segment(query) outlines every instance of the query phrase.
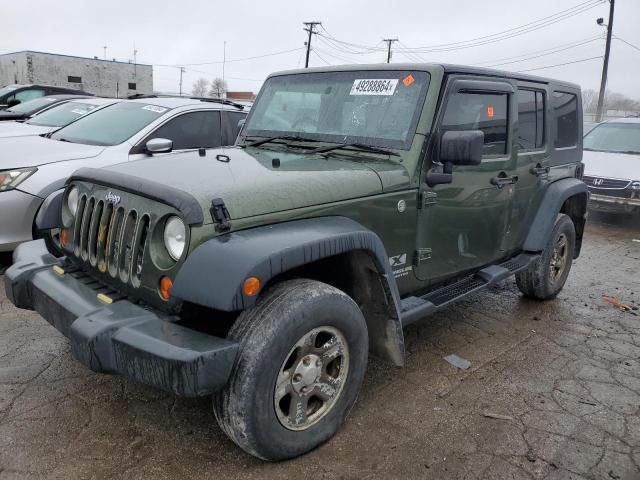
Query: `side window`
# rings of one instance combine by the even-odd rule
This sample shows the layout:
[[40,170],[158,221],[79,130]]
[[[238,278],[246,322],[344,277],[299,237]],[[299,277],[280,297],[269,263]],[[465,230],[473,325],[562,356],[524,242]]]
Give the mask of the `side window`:
[[239,132],[238,123],[242,120],[246,118],[246,114],[238,112],[223,112],[222,115],[223,120],[222,125],[222,139],[223,145],[231,145],[235,144],[236,139]]
[[578,139],[578,105],[576,95],[562,92],[553,92],[553,102],[555,129],[556,135],[554,144],[556,148],[571,147],[577,145]]
[[450,96],[441,125],[441,131],[458,130],[482,130],[484,134],[484,155],[503,155],[507,153],[508,126],[507,116],[508,108],[508,95],[504,93],[470,93],[460,92]]
[[533,150],[541,148],[544,144],[544,97],[543,92],[531,90],[519,89],[517,93],[518,103],[518,137],[517,142],[521,151]]
[[44,96],[45,94],[44,90],[40,89],[32,89],[28,90],[24,90],[19,92],[15,94],[14,98],[22,103]]
[[147,138],[147,140],[153,138],[166,138],[172,140],[174,150],[208,147],[216,147],[221,146],[220,112],[216,111],[202,111],[183,114],[169,121],[160,127]]

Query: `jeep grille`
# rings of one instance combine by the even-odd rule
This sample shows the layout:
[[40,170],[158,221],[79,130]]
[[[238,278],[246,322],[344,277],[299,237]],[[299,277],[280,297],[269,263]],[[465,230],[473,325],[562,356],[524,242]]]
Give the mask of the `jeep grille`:
[[130,283],[134,288],[140,286],[144,255],[149,235],[150,215],[106,201],[102,198],[85,194],[80,197],[73,227],[74,248],[73,253],[76,258],[105,274],[117,279],[124,284]]

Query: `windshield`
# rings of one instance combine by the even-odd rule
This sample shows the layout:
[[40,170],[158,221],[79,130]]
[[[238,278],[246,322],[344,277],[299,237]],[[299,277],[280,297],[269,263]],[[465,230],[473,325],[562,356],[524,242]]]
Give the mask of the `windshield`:
[[428,86],[429,76],[427,72],[411,71],[369,71],[307,73],[279,76],[268,79],[247,120],[244,135],[268,137],[283,135],[299,136],[325,142],[340,143],[359,143],[375,146],[402,149],[410,149]]
[[6,111],[10,112],[19,113],[29,113],[41,110],[56,101],[54,98],[46,97],[42,97],[40,98],[24,102],[7,109]]
[[589,132],[584,138],[583,147],[588,150],[594,150],[608,152],[640,153],[640,123],[604,123],[599,125]]
[[95,109],[98,105],[73,101],[53,107],[50,109],[35,116],[26,122],[31,125],[57,127],[65,126],[91,111]]
[[0,88],[0,97],[13,91],[19,87],[19,85],[10,85],[8,86],[7,86]]
[[92,145],[111,146],[124,142],[166,112],[168,108],[136,102],[121,102],[102,109],[62,128],[52,135],[52,139]]

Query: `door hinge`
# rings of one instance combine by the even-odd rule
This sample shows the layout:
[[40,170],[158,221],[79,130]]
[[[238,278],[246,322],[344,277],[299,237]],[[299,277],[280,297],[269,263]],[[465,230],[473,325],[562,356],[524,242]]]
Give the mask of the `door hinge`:
[[230,216],[224,202],[221,198],[217,198],[212,200],[211,205],[211,217],[215,224],[215,230],[220,233],[230,230],[231,226],[230,221],[229,223]]
[[417,249],[414,253],[414,265],[418,266],[423,262],[428,260],[431,259],[432,253],[432,249],[430,248],[420,248],[422,249]]
[[437,204],[437,200],[438,194],[432,191],[420,191],[418,194],[418,198],[417,207],[420,209],[435,205]]

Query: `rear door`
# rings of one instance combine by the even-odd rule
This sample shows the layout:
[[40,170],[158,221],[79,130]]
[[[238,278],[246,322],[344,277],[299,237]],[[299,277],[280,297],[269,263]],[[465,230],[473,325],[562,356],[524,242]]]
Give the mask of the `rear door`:
[[[434,145],[447,130],[481,130],[484,134],[484,143],[482,164],[474,166],[453,166],[452,183],[423,188],[419,219],[416,262],[418,277],[429,285],[445,280],[462,272],[473,270],[496,261],[506,255],[511,203],[517,178],[515,170],[515,152],[512,146],[514,115],[515,117],[514,82],[498,78],[455,76],[448,80],[445,97],[438,116],[438,121],[434,134]],[[436,147],[432,152],[428,168],[439,168]]]
[[544,189],[548,182],[552,148],[549,141],[548,120],[547,108],[549,102],[546,85],[537,83],[525,82],[519,82],[516,94],[517,108],[517,120],[518,126],[515,137],[516,161],[516,168],[519,179],[515,186],[515,190],[511,213],[511,233],[508,250],[512,253],[518,250],[523,242],[529,226],[541,200]]

